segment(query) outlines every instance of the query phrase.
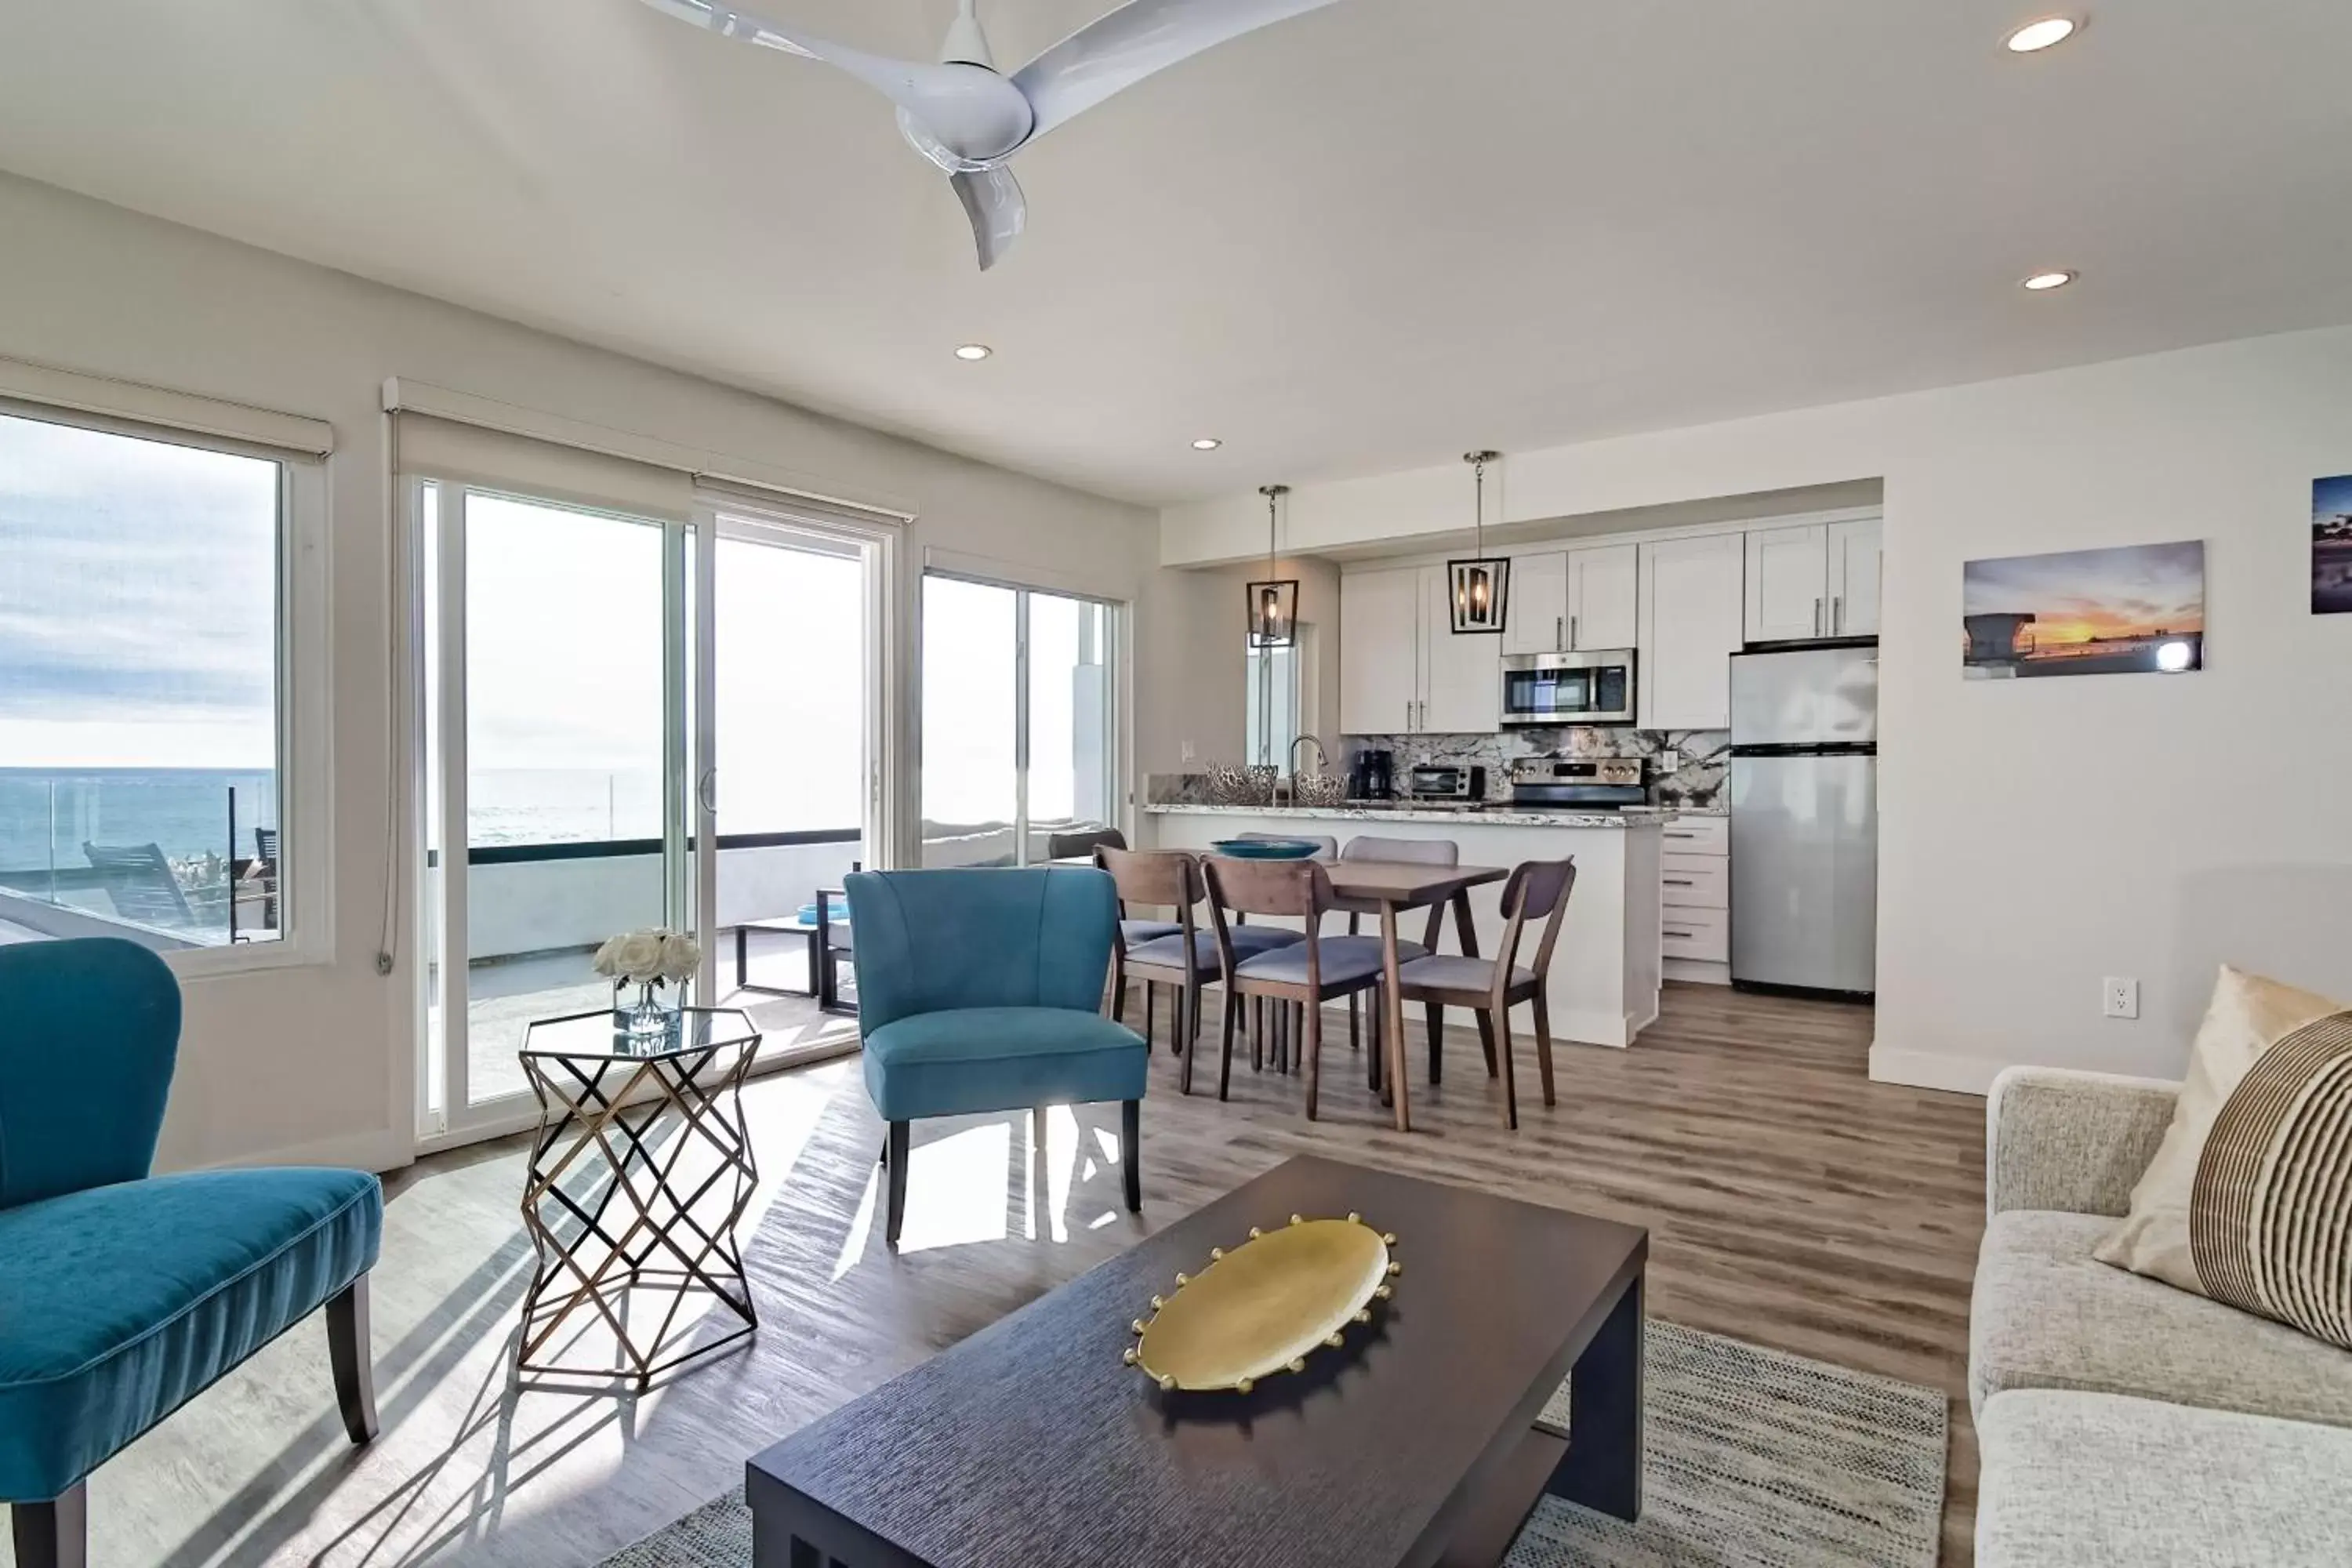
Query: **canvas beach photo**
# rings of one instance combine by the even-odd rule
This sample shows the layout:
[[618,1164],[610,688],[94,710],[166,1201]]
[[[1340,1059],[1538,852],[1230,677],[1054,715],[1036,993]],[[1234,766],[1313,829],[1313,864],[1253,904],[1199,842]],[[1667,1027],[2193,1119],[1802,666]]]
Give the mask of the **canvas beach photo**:
[[2204,543],[2189,542],[1990,559],[1968,563],[1964,569],[1963,665],[1968,679],[1995,679],[2062,675],[2189,672],[2202,668],[2204,626]]
[[2314,482],[2312,586],[2312,609],[2315,614],[2352,614],[2352,474],[2320,479]]

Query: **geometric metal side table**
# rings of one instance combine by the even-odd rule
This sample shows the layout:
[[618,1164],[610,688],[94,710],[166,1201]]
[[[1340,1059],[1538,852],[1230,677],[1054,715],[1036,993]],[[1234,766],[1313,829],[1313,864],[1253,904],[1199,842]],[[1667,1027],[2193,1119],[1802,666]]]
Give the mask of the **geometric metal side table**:
[[[520,1211],[537,1253],[537,1268],[523,1300],[517,1372],[531,1376],[634,1380],[641,1390],[656,1375],[749,1338],[758,1322],[735,1232],[758,1179],[740,1090],[762,1037],[747,1015],[737,1009],[688,1007],[669,1037],[649,1042],[629,1038],[624,1015],[609,1009],[530,1023],[519,1056],[542,1115],[532,1146]],[[742,1326],[697,1343],[698,1321],[677,1326],[679,1310],[691,1292],[708,1293]],[[613,1351],[597,1364],[583,1364],[564,1352],[608,1330]]]

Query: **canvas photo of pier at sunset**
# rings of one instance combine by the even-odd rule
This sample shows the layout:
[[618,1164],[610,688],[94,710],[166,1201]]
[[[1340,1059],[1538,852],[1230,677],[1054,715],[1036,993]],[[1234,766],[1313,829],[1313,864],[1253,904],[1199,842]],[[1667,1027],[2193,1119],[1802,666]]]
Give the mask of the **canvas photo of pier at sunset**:
[[2179,542],[1993,559],[1968,563],[1964,570],[1963,669],[1969,679],[2002,679],[2062,675],[2184,673],[2200,668],[2203,662],[2205,548],[2201,540]]
[[2313,518],[2312,608],[2315,614],[2352,614],[2352,474],[2315,480]]

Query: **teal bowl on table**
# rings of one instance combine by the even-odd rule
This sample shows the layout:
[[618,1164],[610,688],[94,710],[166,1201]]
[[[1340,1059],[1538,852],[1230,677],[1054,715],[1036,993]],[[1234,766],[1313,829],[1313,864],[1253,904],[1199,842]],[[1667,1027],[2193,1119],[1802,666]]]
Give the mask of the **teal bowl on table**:
[[1317,853],[1319,846],[1314,841],[1284,839],[1248,839],[1213,842],[1212,849],[1218,854],[1233,858],[1282,860],[1307,858]]

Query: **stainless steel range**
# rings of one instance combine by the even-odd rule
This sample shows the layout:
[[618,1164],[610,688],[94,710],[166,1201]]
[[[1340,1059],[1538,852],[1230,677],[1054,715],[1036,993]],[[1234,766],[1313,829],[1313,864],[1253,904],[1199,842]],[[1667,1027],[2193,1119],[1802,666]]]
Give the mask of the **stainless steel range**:
[[1643,805],[1647,803],[1646,760],[1639,757],[1573,761],[1549,761],[1519,764],[1513,772],[1512,805],[1520,808],[1590,811]]

